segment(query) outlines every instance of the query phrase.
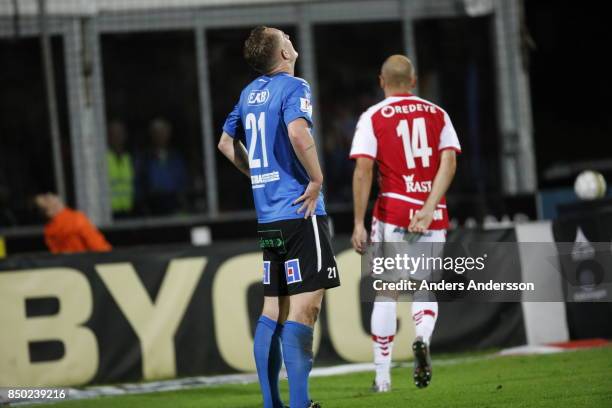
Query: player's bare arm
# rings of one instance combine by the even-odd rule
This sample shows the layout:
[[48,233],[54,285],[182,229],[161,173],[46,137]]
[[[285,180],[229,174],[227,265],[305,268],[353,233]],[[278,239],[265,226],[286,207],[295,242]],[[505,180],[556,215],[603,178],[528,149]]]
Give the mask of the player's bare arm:
[[357,158],[353,176],[353,191],[354,213],[354,228],[351,240],[353,248],[359,253],[363,254],[365,250],[365,246],[367,242],[367,233],[364,222],[367,206],[372,184],[374,161],[369,158],[362,157]]
[[323,174],[319,162],[316,147],[307,122],[305,119],[299,118],[288,124],[288,135],[296,155],[308,174],[310,181],[304,193],[292,203],[294,204],[303,203],[296,212],[300,213],[305,210],[303,218],[307,218],[314,214],[321,189],[323,181]]
[[440,164],[432,185],[432,189],[426,201],[421,210],[417,211],[411,220],[408,231],[418,233],[424,233],[429,227],[432,221],[434,212],[441,199],[445,194],[451,183],[455,174],[456,168],[456,152],[450,148],[441,152]]
[[225,157],[233,163],[235,167],[248,177],[250,177],[250,172],[248,162],[248,155],[245,146],[238,139],[234,139],[225,132],[223,132],[218,145],[219,150],[223,153]]

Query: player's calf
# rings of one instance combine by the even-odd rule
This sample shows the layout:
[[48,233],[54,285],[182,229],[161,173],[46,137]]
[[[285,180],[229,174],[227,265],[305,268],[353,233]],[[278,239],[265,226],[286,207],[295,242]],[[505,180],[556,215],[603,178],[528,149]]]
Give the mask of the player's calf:
[[310,327],[313,327],[317,319],[320,312],[324,289],[320,289],[316,291],[297,294],[290,297],[290,306],[287,320],[297,322]]
[[320,305],[312,304],[302,306],[294,312],[289,312],[288,320],[298,322],[307,326],[313,327],[317,320],[320,312]]

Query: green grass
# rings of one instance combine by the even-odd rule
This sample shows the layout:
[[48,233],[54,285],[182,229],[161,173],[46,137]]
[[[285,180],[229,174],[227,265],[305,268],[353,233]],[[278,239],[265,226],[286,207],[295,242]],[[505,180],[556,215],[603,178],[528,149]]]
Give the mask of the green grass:
[[[311,396],[322,403],[323,408],[348,407],[388,408],[395,407],[433,408],[538,407],[612,407],[612,347],[594,349],[549,355],[484,358],[474,357],[461,362],[435,365],[436,360],[434,355],[434,376],[430,387],[420,390],[411,383],[411,368],[398,368],[393,370],[393,391],[385,394],[374,394],[368,391],[373,376],[370,372],[329,377],[320,377],[311,379]],[[258,384],[217,386],[180,391],[63,402],[51,406],[58,408],[147,407],[196,408],[250,408],[261,407]],[[287,397],[287,381],[282,381],[283,397]]]

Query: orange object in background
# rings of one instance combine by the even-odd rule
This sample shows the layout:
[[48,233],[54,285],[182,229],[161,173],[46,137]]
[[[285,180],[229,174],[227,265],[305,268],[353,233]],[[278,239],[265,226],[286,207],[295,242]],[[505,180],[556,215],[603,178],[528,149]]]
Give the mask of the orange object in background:
[[93,251],[109,251],[113,248],[106,240],[102,233],[92,224],[84,213],[67,208],[64,208],[45,226],[44,231],[45,241],[47,245],[52,253],[63,253]]
[[79,211],[71,209],[65,206],[61,199],[56,195],[52,193],[38,194],[35,199],[36,204],[49,220],[44,229],[45,242],[52,253],[68,253],[92,251],[110,251],[112,248],[103,235],[91,222],[85,214]]

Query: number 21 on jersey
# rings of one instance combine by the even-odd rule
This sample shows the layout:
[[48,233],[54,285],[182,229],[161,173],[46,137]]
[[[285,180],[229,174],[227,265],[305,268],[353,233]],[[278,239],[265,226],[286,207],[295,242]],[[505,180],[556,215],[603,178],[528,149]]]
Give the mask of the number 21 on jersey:
[[[263,159],[263,167],[268,167],[268,160],[266,147],[265,116],[265,112],[260,112],[258,119],[254,113],[247,114],[245,121],[245,126],[246,130],[251,130],[251,135],[248,152],[249,166],[252,169],[261,168]],[[257,144],[258,136],[261,140],[262,159],[254,158]]]
[[429,167],[430,163],[429,159],[432,154],[432,149],[428,146],[428,142],[426,129],[425,118],[417,118],[412,121],[411,129],[410,130],[407,118],[400,121],[396,129],[397,131],[397,136],[402,138],[406,161],[408,169],[412,169],[416,167],[415,158],[421,158],[423,168]]

